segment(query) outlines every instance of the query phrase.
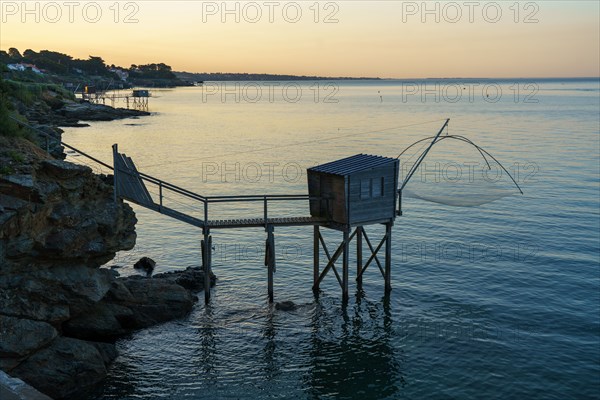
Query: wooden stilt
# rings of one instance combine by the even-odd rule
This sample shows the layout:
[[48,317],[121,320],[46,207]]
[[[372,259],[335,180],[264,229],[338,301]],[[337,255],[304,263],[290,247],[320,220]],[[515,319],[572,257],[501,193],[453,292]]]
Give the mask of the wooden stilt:
[[[340,286],[340,287],[344,288],[343,277],[341,279],[335,267],[335,263],[338,259],[344,252],[348,253],[349,245],[350,242],[353,238],[356,233],[356,230],[352,235],[348,236],[345,235],[346,240],[343,241],[331,256],[328,251],[322,236],[319,235],[319,239],[325,253],[329,261],[319,276],[316,283],[317,287],[327,274],[332,269]],[[346,230],[346,234],[348,233]],[[342,273],[343,276],[343,270]]]
[[117,157],[119,153],[118,152],[118,144],[113,144],[112,148],[113,150],[113,197],[115,206],[117,205],[118,195],[118,176]]
[[320,246],[319,239],[320,233],[319,226],[315,224],[313,231],[313,291],[315,294],[318,293],[319,287],[319,266]]
[[348,299],[348,277],[349,261],[348,263],[349,257],[349,227],[344,229],[343,236],[343,260],[342,283],[342,290],[343,300],[345,303]]
[[391,221],[386,224],[386,243],[385,266],[385,292],[387,293],[391,291],[391,247],[392,243],[391,241],[392,227],[393,225]]
[[204,285],[205,303],[208,304],[210,300],[210,276],[211,270],[212,248],[212,238],[210,235],[210,229],[203,229],[203,236],[204,238],[201,242],[202,257],[204,273]]
[[272,303],[274,299],[273,288],[273,276],[275,268],[275,252],[274,231],[274,227],[271,225],[267,225],[266,229],[267,231],[267,256],[268,280],[268,294],[269,302]]
[[371,256],[368,259],[361,271],[359,276],[362,277],[362,276],[373,260],[375,260],[382,275],[385,279],[385,272],[378,259],[377,255],[381,248],[387,241],[387,236],[384,235],[383,239],[380,242],[378,246],[374,250],[371,244],[365,231],[362,231],[363,235],[366,241],[371,252]]
[[362,235],[363,226],[356,227],[357,249],[357,289],[362,291]]

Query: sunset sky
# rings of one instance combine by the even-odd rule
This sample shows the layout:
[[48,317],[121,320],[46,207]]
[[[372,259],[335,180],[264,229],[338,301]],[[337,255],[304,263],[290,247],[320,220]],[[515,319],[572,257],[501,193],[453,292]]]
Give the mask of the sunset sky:
[[35,50],[50,49],[83,58],[93,55],[101,56],[109,64],[125,65],[163,62],[172,66],[174,70],[194,72],[242,72],[333,76],[366,76],[388,78],[458,77],[568,77],[600,75],[600,10],[598,1],[476,2],[428,1],[425,10],[422,2],[392,1],[265,1],[247,2],[175,1],[91,2],[85,1],[27,2],[2,0],[1,4],[0,49],[15,47],[22,52],[28,48]]

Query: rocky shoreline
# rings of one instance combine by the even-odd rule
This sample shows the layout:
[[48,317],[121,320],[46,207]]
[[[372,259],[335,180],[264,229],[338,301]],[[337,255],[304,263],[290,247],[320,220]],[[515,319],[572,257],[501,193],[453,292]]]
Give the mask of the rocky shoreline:
[[100,104],[96,104],[85,101],[70,100],[60,97],[55,93],[48,91],[41,99],[31,104],[27,104],[17,101],[15,105],[17,111],[27,119],[29,125],[53,139],[48,141],[39,134],[37,138],[39,146],[45,149],[55,158],[61,159],[65,158],[64,150],[60,143],[63,130],[59,127],[86,127],[90,125],[86,122],[99,121],[109,121],[128,118],[137,118],[151,115],[150,112],[132,109],[116,108]]
[[[143,276],[117,277],[113,270],[100,267],[112,259],[118,251],[132,249],[135,244],[135,214],[129,205],[121,201],[114,203],[112,177],[94,174],[89,167],[73,164],[53,157],[28,140],[0,136],[0,165],[10,167],[0,174],[0,338],[0,368],[11,377],[20,379],[46,395],[56,399],[76,398],[104,380],[110,362],[117,356],[115,340],[134,331],[176,318],[184,317],[192,308],[203,283],[203,269],[199,267],[148,277]],[[35,116],[35,109],[28,116],[33,126],[46,126],[60,136],[55,124],[64,126],[64,122],[84,120],[102,120],[141,115],[130,110],[109,111],[103,106],[73,103],[64,105],[51,114]],[[0,380],[0,393],[9,390]]]
[[[135,118],[150,115],[150,112],[132,109],[116,108],[104,105],[85,102],[65,102],[61,108],[50,114],[46,114],[44,123],[64,127],[85,127],[90,125],[79,121],[108,121],[127,118]],[[44,121],[44,115],[40,116]]]

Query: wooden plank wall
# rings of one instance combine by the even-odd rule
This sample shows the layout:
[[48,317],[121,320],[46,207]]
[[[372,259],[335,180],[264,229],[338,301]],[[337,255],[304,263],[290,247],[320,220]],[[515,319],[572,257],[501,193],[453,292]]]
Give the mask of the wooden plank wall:
[[[397,185],[396,163],[391,163],[386,166],[367,171],[357,173],[350,176],[349,189],[349,223],[353,225],[360,224],[366,224],[385,219],[395,219],[395,201]],[[379,180],[383,177],[383,197],[380,193],[373,195],[367,199],[361,197],[361,180],[369,181],[370,179]],[[374,187],[379,191],[380,187],[376,184]]]

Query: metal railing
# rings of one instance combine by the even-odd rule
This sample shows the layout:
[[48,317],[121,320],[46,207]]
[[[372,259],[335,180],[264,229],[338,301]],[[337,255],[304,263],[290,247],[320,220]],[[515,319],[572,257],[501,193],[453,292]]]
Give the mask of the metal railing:
[[[172,193],[202,204],[202,223],[207,224],[210,219],[210,204],[233,203],[262,203],[262,218],[266,224],[269,219],[269,210],[273,207],[273,203],[283,202],[312,201],[326,201],[326,209],[329,209],[329,198],[311,196],[308,194],[282,194],[248,195],[231,195],[205,196],[194,192],[150,175],[140,172],[135,173],[131,171],[119,169],[116,174],[125,173],[138,176],[146,184],[152,185],[158,190],[153,190],[153,194],[158,193],[158,199],[154,200],[154,204],[158,209],[157,211],[162,212],[167,208],[166,199],[169,199],[168,192]],[[127,198],[127,200],[136,200]]]
[[[171,192],[189,199],[202,203],[203,207],[203,221],[205,225],[209,220],[209,204],[226,203],[251,203],[262,202],[263,206],[263,218],[265,222],[269,219],[269,202],[294,201],[326,201],[327,205],[326,209],[329,210],[329,203],[330,199],[321,197],[312,197],[307,194],[287,194],[265,195],[235,195],[213,196],[204,196],[189,190],[150,175],[141,172],[137,172],[141,180],[147,183],[154,185],[158,190],[158,203],[155,203],[161,213],[165,205],[165,192]],[[114,167],[63,141],[43,131],[13,117],[8,117],[20,125],[44,137],[46,142],[46,150],[49,151],[49,146],[51,140],[102,166],[112,171],[115,171]],[[132,171],[119,169],[116,173],[124,173],[135,175]]]

